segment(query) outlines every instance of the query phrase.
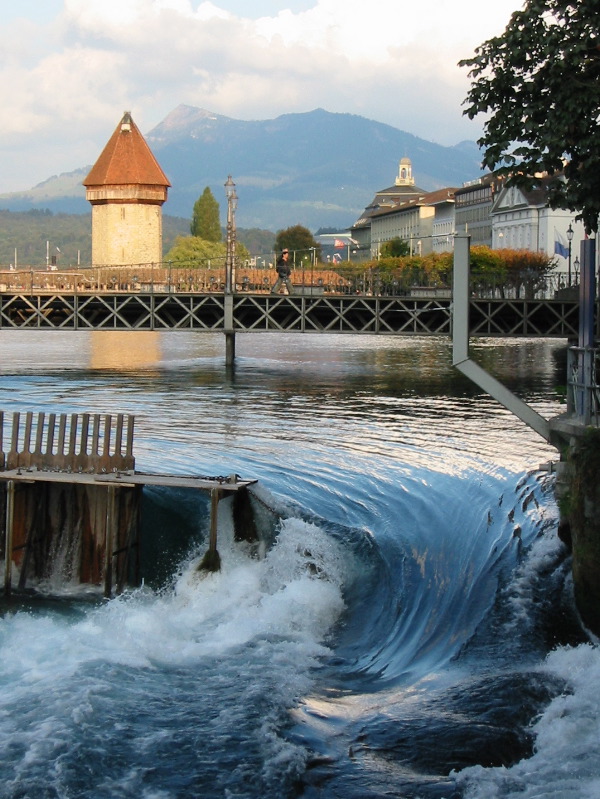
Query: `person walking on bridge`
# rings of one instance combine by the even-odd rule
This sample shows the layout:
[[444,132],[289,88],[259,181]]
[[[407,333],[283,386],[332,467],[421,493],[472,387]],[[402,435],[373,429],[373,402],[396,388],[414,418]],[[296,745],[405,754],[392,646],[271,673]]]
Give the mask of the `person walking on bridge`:
[[290,277],[291,269],[289,263],[289,251],[286,247],[282,252],[276,263],[276,269],[278,276],[278,278],[271,290],[271,294],[278,294],[284,283],[290,296],[293,292],[293,289]]

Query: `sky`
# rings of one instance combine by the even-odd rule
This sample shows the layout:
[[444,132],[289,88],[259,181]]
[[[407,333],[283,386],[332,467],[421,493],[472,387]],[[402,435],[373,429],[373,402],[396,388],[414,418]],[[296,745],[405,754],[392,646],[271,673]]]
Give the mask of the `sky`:
[[468,70],[458,67],[458,60],[470,57],[480,43],[503,32],[513,12],[522,8],[521,0],[453,0],[283,0],[55,0],[0,0],[0,193],[28,189],[54,175],[93,164],[126,110],[145,135],[181,103],[242,120],[272,119],[282,114],[307,112],[320,107],[330,112],[355,114],[387,124],[444,146],[480,136],[484,119],[467,120],[462,105],[469,87]]

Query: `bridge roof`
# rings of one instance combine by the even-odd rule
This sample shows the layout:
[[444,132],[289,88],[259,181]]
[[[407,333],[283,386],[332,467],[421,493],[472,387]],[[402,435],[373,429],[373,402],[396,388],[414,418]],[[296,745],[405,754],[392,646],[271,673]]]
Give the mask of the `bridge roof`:
[[168,187],[171,185],[138,128],[133,121],[130,112],[125,113],[95,164],[83,182],[83,186],[122,185],[147,185]]

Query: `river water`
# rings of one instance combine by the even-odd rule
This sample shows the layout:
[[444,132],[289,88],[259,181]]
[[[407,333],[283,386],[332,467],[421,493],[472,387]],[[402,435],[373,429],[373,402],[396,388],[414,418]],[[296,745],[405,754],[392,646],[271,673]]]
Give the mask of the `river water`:
[[[4,331],[0,337],[0,407],[6,410],[136,414],[135,464],[137,470],[257,478],[253,500],[262,539],[259,553],[234,542],[228,501],[219,504],[220,573],[200,577],[195,568],[207,545],[207,502],[185,492],[146,489],[144,500],[144,585],[108,602],[71,582],[58,570],[28,593],[0,606],[0,796],[4,799],[213,799],[349,798],[472,799],[600,796],[600,651],[573,611],[569,558],[558,538],[552,477],[539,466],[557,456],[555,451],[451,368],[448,340],[334,335],[253,334],[238,336],[236,368],[224,370],[224,339],[216,334]],[[564,342],[481,340],[472,347],[474,357],[547,418],[562,410],[557,389],[564,381]]]

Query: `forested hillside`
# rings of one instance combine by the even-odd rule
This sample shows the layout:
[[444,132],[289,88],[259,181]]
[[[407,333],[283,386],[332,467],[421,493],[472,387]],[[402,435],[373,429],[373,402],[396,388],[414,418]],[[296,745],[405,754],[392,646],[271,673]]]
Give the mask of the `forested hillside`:
[[[66,214],[36,209],[25,212],[15,212],[0,210],[0,270],[16,262],[19,266],[46,264],[47,253],[59,266],[88,265],[91,261],[91,214]],[[273,246],[274,234],[269,231],[252,229],[246,231],[238,230],[238,239],[247,246],[251,253],[258,254],[269,251]],[[163,254],[171,248],[177,235],[190,235],[190,221],[186,218],[163,215]]]

